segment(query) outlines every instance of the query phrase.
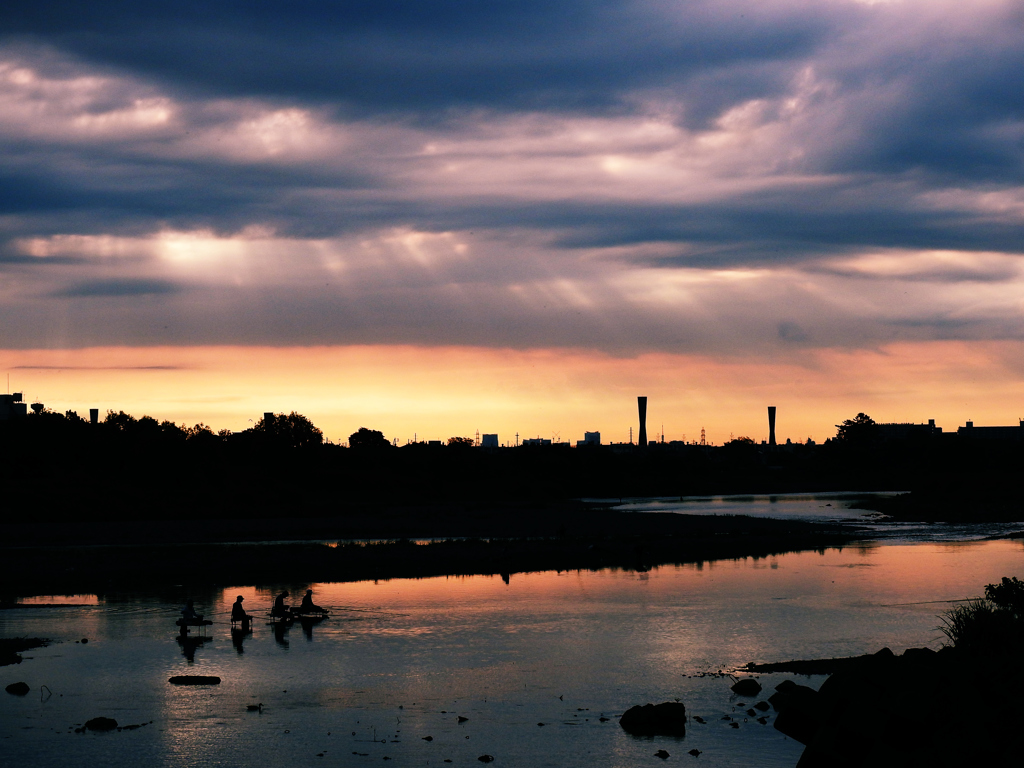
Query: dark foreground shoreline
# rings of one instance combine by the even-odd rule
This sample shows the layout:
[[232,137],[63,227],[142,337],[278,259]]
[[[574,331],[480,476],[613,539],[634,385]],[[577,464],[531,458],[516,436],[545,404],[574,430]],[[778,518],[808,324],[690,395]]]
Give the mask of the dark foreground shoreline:
[[[201,530],[167,521],[115,525],[21,526],[0,550],[0,602],[11,604],[17,597],[51,594],[106,593],[179,585],[210,588],[217,585],[317,583],[456,575],[504,575],[532,571],[620,568],[641,571],[663,565],[776,555],[787,552],[845,546],[856,538],[849,530],[814,523],[733,516],[696,516],[618,512],[614,510],[561,507],[492,514],[481,512],[424,515],[417,510],[342,519],[264,520],[240,530],[237,521],[209,521]],[[418,545],[413,539],[439,539]]]
[[969,765],[986,766],[1013,765],[1019,761],[1019,733],[1005,715],[1013,709],[1016,694],[1024,681],[1024,669],[1017,649],[1008,644],[1003,653],[979,656],[948,645],[937,651],[926,648],[910,648],[898,657],[888,648],[860,657],[748,665],[745,671],[767,673],[830,674],[817,691],[787,679],[767,698],[777,713],[773,727],[806,747],[796,768],[904,768],[911,765],[941,768]]

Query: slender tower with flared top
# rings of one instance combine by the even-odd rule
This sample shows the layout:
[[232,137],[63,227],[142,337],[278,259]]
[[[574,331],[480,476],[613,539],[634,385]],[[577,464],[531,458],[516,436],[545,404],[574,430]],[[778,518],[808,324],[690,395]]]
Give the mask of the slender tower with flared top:
[[775,430],[776,414],[776,406],[768,406],[769,436],[769,446],[772,447],[776,446],[776,434]]
[[638,396],[639,424],[639,430],[638,445],[642,448],[646,448],[648,443],[647,438],[646,420],[647,416],[647,396]]

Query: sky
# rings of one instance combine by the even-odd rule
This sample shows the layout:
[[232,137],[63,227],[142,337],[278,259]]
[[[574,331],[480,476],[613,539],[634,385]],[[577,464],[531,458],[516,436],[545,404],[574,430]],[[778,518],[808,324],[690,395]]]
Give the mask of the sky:
[[15,390],[56,410],[113,409],[237,431],[267,412],[302,412],[338,442],[363,425],[400,441],[482,433],[577,440],[598,429],[606,442],[628,440],[639,394],[649,396],[649,433],[673,439],[767,438],[766,405],[777,406],[780,438],[823,440],[861,410],[881,421],[1016,424],[1024,406],[1024,4],[1001,0],[677,0],[238,2],[7,2],[0,5],[0,368]]

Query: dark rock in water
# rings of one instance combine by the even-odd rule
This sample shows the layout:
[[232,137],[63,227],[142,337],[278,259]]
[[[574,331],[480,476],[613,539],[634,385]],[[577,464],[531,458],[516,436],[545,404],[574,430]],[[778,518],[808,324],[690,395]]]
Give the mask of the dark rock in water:
[[756,709],[763,712],[770,710],[770,704],[765,701],[760,701],[755,704],[754,707]]
[[24,682],[17,682],[6,686],[5,691],[10,694],[21,696],[27,695],[30,691],[29,686]]
[[768,720],[767,716],[757,717],[757,722],[763,725],[767,724]]
[[730,725],[731,728],[737,729],[740,727],[738,723],[736,722],[731,722]]
[[599,718],[599,722],[605,722],[609,721],[610,718],[602,716],[602,717]]
[[796,704],[812,707],[817,692],[807,686],[798,685],[791,680],[785,680],[776,687],[776,692],[769,697],[768,701],[778,713]]
[[84,724],[83,728],[87,730],[102,732],[115,730],[118,726],[117,721],[111,718],[103,717],[96,717],[89,720]]
[[750,717],[755,717],[757,716],[757,712],[755,709],[751,708],[747,710],[746,709],[746,714]]
[[476,758],[481,762],[488,763],[493,762],[495,758],[487,753]]
[[664,760],[671,756],[667,751],[662,749],[657,751],[654,756]]
[[696,749],[692,749],[687,753],[695,757],[697,757],[701,754],[701,750],[694,748]]
[[822,717],[818,692],[811,688],[797,684],[789,679],[777,685],[775,693],[768,700],[779,714],[775,722],[775,729],[804,745],[810,743],[820,726]]
[[763,688],[757,680],[750,678],[746,678],[738,681],[730,689],[739,696],[756,696]]
[[693,718],[692,719],[698,723],[702,724],[706,724],[706,722],[702,717],[698,716],[693,716]]
[[169,677],[169,683],[177,685],[215,685],[221,683],[221,678],[216,676],[186,675]]
[[422,740],[430,742],[433,741],[433,737],[428,735],[429,736],[422,737]]
[[457,722],[460,723],[468,722],[469,718],[462,716],[458,716],[457,718]]
[[658,705],[650,704],[633,706],[624,713],[619,722],[622,728],[633,735],[675,735],[680,736],[685,734],[686,714],[685,704],[677,702],[666,702]]

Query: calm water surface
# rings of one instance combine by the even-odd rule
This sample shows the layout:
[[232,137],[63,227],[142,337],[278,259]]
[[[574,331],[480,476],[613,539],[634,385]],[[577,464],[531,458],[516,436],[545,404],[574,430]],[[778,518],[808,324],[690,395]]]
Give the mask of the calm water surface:
[[[318,602],[334,609],[331,619],[306,629],[298,624],[280,635],[260,619],[251,635],[233,639],[226,619],[235,594],[244,594],[249,612],[263,612],[281,586],[298,596],[306,585],[235,586],[190,596],[215,623],[197,648],[181,647],[173,623],[187,594],[180,587],[164,593],[37,598],[0,613],[0,636],[44,636],[57,640],[18,666],[0,667],[0,685],[24,679],[33,689],[27,697],[0,696],[0,751],[6,765],[213,766],[376,765],[411,766],[479,765],[476,757],[490,753],[498,766],[610,766],[661,765],[652,753],[665,748],[673,761],[691,762],[688,750],[698,748],[703,766],[794,766],[802,747],[741,713],[757,699],[738,700],[729,692],[730,679],[700,675],[759,661],[837,656],[941,643],[939,613],[1005,575],[1024,575],[1024,546],[1018,541],[867,544],[843,549],[658,569],[645,573],[619,571],[515,574],[508,585],[496,576],[312,585]],[[684,739],[629,737],[619,728],[616,716],[633,704],[677,699],[708,725],[691,724]],[[150,723],[135,731],[76,735],[69,728],[99,714],[123,724]],[[224,681],[217,687],[181,688],[166,683],[175,674],[218,674]],[[762,676],[765,698],[784,675]],[[265,711],[251,714],[245,706],[261,702]],[[730,728],[725,715],[739,719],[739,729]],[[60,600],[77,606],[40,606]],[[824,678],[802,679],[816,688]]]
[[[1024,522],[968,524],[898,522],[861,507],[879,496],[894,496],[896,492],[834,492],[763,495],[740,495],[701,497],[668,497],[624,499],[613,508],[628,511],[697,515],[741,515],[837,524],[863,532],[867,538],[904,542],[961,541],[978,540],[1020,530]],[[608,499],[595,501],[612,502]]]

